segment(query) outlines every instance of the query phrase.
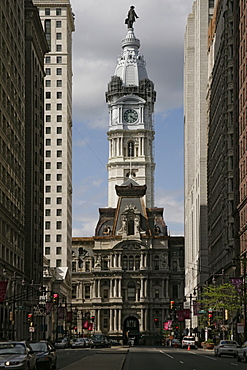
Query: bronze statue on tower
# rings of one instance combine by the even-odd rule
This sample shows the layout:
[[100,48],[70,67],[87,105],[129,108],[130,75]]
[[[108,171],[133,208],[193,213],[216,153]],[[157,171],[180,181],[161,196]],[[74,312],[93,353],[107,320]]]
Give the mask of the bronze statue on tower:
[[134,23],[136,18],[139,18],[134,9],[136,8],[133,6],[131,6],[129,11],[128,12],[127,18],[125,20],[125,24],[129,25],[128,26],[128,28],[133,28],[133,23]]

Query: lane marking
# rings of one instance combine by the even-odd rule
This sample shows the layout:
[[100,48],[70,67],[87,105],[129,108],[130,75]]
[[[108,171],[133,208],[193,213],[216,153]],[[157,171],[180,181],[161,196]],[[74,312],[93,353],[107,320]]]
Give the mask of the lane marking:
[[172,359],[174,358],[174,357],[166,353],[161,350],[158,351],[163,354]]

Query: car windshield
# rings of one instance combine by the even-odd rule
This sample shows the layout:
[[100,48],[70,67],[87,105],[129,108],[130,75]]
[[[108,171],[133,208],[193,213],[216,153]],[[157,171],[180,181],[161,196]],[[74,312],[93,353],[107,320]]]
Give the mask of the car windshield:
[[221,344],[230,345],[237,345],[237,342],[229,340],[224,340],[226,341],[221,341]]
[[36,352],[42,352],[47,351],[47,345],[46,343],[38,342],[36,343],[30,343],[30,345],[33,351]]
[[0,354],[9,354],[7,353],[14,354],[25,354],[25,346],[23,344],[19,343],[0,343]]

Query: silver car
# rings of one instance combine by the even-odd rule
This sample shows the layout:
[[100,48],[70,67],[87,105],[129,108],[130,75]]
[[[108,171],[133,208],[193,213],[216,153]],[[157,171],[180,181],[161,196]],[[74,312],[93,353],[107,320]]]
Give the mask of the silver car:
[[244,342],[242,346],[242,347],[237,349],[237,361],[242,362],[240,361],[247,362],[247,342]]
[[0,342],[0,368],[12,370],[36,370],[36,357],[30,346],[24,341],[11,341],[7,342]]
[[237,352],[240,347],[238,343],[236,341],[232,340],[221,340],[218,345],[214,347],[214,355],[219,357],[223,355],[227,355],[235,357],[237,357]]

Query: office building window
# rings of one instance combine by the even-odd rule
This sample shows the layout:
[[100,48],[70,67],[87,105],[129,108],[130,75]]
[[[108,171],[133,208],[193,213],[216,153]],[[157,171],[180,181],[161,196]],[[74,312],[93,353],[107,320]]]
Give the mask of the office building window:
[[56,224],[56,229],[58,230],[62,229],[62,221],[57,221]]
[[46,174],[45,179],[46,177],[46,181],[51,181],[51,174]]
[[50,242],[51,238],[49,234],[47,235],[45,235],[45,242]]
[[62,87],[62,80],[57,80],[57,87]]
[[62,139],[57,139],[57,146],[61,146],[62,144]]
[[62,97],[62,92],[57,92],[57,99],[61,99]]
[[51,205],[51,198],[50,197],[46,197],[45,200],[45,204],[49,205],[50,203]]
[[46,162],[45,168],[47,169],[51,169],[51,162]]
[[62,260],[61,259],[57,259],[56,262],[56,267],[61,267],[62,263]]
[[86,299],[90,299],[90,286],[85,286],[85,297]]
[[60,64],[62,63],[62,56],[57,56],[56,61],[59,65]]
[[51,92],[46,92],[46,99],[51,99]]
[[50,48],[51,48],[51,21],[52,20],[48,19],[46,21],[45,19],[44,26],[45,34],[47,42]]
[[51,122],[51,115],[46,115],[46,122]]
[[46,139],[46,145],[49,146],[51,145],[51,139]]
[[45,189],[46,194],[47,193],[51,192],[51,186],[46,186]]
[[46,80],[45,83],[46,88],[47,87],[51,87],[51,80]]
[[46,64],[50,64],[51,62],[51,57],[50,56],[46,56],[45,58],[45,62]]
[[46,127],[46,134],[51,134],[51,127]]
[[62,122],[62,115],[57,115],[57,122]]
[[51,75],[51,69],[49,68],[45,68],[45,74],[47,75]]
[[45,229],[48,230],[50,229],[50,221],[46,221],[45,224]]
[[62,134],[62,127],[57,127],[57,134]]
[[59,150],[57,152],[57,157],[62,157],[62,152],[63,151]]
[[62,103],[58,103],[57,106],[57,110],[62,110]]
[[62,181],[62,174],[57,174],[57,181]]
[[57,255],[61,255],[62,253],[62,248],[60,247],[56,247],[56,253]]
[[50,255],[50,247],[45,247],[45,253],[46,255]]
[[59,21],[56,21],[56,28],[61,28],[62,27],[62,23],[59,19]]
[[47,103],[46,106],[46,110],[51,110],[51,104]]
[[62,33],[56,33],[56,40],[62,40]]
[[61,8],[56,8],[56,16],[58,16],[62,15],[62,11]]
[[57,213],[56,211],[57,216],[62,216],[62,209],[57,209]]
[[56,71],[57,76],[58,75],[62,75],[62,68],[57,68]]
[[50,16],[50,8],[45,8],[45,14],[46,16]]
[[57,169],[62,169],[62,162],[57,162]]
[[56,51],[58,52],[62,52],[62,45],[61,44],[57,44],[56,47]]
[[57,202],[55,203],[59,204],[62,204],[62,197],[57,197]]
[[57,192],[62,192],[62,186],[58,185],[57,188]]
[[50,150],[46,150],[46,155],[47,159],[49,157],[51,157],[51,151]]
[[62,242],[62,235],[61,234],[57,234],[56,237],[56,242]]

